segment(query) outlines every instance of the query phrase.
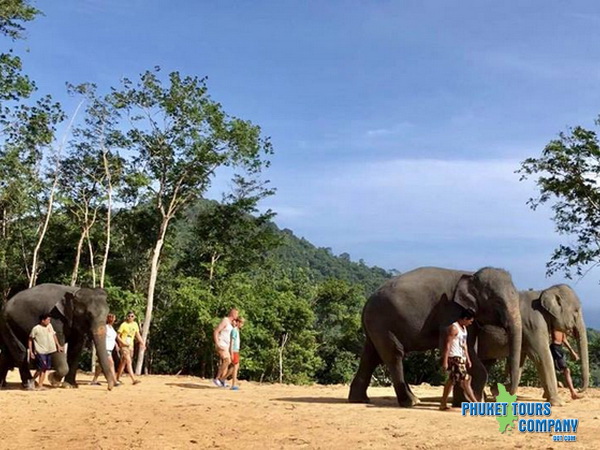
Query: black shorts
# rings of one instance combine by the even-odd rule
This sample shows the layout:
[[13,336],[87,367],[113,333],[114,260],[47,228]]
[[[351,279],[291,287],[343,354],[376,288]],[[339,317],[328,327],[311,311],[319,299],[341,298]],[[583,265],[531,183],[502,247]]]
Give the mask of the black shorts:
[[549,345],[550,347],[551,354],[553,359],[556,371],[563,371],[567,366],[563,352],[562,345],[553,343]]
[[51,354],[36,354],[36,366],[38,370],[42,371],[46,371],[50,369],[51,367]]

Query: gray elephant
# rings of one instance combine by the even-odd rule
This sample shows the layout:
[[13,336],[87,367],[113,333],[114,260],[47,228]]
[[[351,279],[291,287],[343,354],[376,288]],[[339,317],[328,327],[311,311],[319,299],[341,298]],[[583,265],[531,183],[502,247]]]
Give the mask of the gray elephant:
[[[474,311],[477,323],[495,325],[506,329],[509,336],[511,385],[511,392],[516,391],[518,381],[521,346],[521,323],[518,295],[509,273],[501,269],[484,268],[475,273],[464,271],[429,267],[417,269],[390,279],[371,296],[364,307],[362,318],[366,339],[358,370],[351,384],[349,396],[349,402],[369,402],[367,391],[374,369],[383,362],[389,369],[399,405],[405,407],[411,407],[419,402],[404,379],[403,359],[410,351],[422,351],[439,347],[447,327],[458,319],[464,308]],[[471,373],[479,373],[478,384],[473,383],[473,389],[476,395],[481,396],[488,374],[473,350],[476,337],[473,327],[469,327],[469,351],[472,363]]]
[[[521,363],[522,368],[525,357],[529,357],[536,367],[538,375],[544,389],[544,397],[553,405],[562,405],[558,394],[556,373],[550,349],[550,330],[556,330],[573,334],[578,341],[582,368],[582,391],[589,387],[589,366],[587,334],[580,301],[577,295],[568,285],[560,284],[541,291],[520,291],[520,303],[523,332]],[[499,359],[505,358],[509,353],[504,330],[489,326],[483,328],[479,334],[478,347],[478,355],[488,370]]]
[[112,389],[115,381],[111,373],[106,347],[106,317],[109,311],[106,291],[99,289],[78,288],[53,284],[42,284],[18,293],[6,303],[0,317],[0,344],[2,351],[0,355],[0,385],[4,385],[7,371],[16,365],[19,369],[23,386],[30,389],[33,385],[27,359],[27,342],[30,331],[39,321],[39,315],[46,313],[50,314],[53,327],[61,345],[68,344],[66,353],[53,353],[52,364],[55,372],[50,375],[50,380],[55,386],[65,376],[65,386],[77,387],[75,378],[79,360],[84,344],[86,336],[91,336],[96,347],[100,364],[108,380],[108,388]]

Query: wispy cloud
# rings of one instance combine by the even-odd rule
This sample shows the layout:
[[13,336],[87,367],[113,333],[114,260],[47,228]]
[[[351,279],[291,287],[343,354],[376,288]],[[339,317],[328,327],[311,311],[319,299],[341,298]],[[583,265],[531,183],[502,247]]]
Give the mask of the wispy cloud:
[[368,130],[365,132],[366,137],[371,138],[390,136],[401,134],[414,127],[414,124],[407,122],[402,122],[387,128],[380,128]]
[[481,63],[492,69],[505,71],[539,78],[556,79],[560,79],[564,80],[569,79],[596,80],[600,78],[600,64],[594,61],[564,57],[559,62],[554,58],[543,58],[538,55],[521,54],[516,52],[488,51],[474,53],[471,59],[477,63]]

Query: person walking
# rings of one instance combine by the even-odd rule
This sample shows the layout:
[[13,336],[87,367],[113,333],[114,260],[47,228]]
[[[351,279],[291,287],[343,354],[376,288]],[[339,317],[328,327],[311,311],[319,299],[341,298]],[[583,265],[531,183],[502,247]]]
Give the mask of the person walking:
[[[110,370],[116,381],[115,365],[112,354],[114,349],[116,345],[117,333],[114,328],[113,325],[116,320],[116,316],[113,314],[108,314],[106,321],[106,348],[108,355],[108,359],[110,366]],[[98,355],[96,355],[96,360],[95,373],[91,385],[101,385],[98,381],[99,374],[103,371],[99,363]],[[120,385],[120,382],[116,382],[116,386]]]
[[567,338],[566,333],[558,330],[552,330],[552,342],[550,345],[550,349],[554,364],[557,372],[562,372],[565,378],[566,383],[571,395],[571,399],[575,400],[581,398],[576,392],[574,388],[570,370],[567,365],[562,347],[564,343],[571,354],[575,361],[579,361],[579,356],[570,345]]
[[232,307],[227,316],[223,318],[219,324],[214,330],[213,337],[216,351],[220,359],[220,364],[215,378],[213,379],[213,383],[218,387],[227,387],[225,380],[231,360],[230,350],[231,342],[231,334],[233,327],[233,323],[238,317],[238,310]]
[[33,327],[29,336],[28,345],[29,355],[35,357],[37,370],[34,376],[34,380],[39,376],[38,385],[40,389],[45,389],[43,386],[47,372],[51,367],[51,355],[57,351],[62,352],[63,348],[60,344],[51,323],[51,319],[49,314],[43,314],[39,316],[39,324]]
[[231,351],[232,377],[231,390],[239,390],[238,381],[238,375],[240,363],[240,350],[241,338],[240,333],[245,321],[242,317],[238,317],[234,322],[234,326],[231,333]]
[[135,320],[135,314],[131,311],[129,311],[126,317],[126,321],[121,324],[117,332],[117,341],[120,347],[120,355],[121,359],[116,378],[117,383],[120,383],[120,378],[126,365],[130,377],[134,385],[138,384],[142,381],[135,378],[132,366],[132,361],[134,350],[134,344],[136,339],[138,341],[140,348],[145,348],[145,344],[139,332],[139,326]]
[[440,406],[440,410],[448,410],[447,400],[451,390],[455,384],[460,384],[464,391],[466,398],[471,402],[477,401],[470,384],[470,377],[466,371],[471,367],[470,359],[467,346],[467,327],[473,323],[474,319],[474,314],[468,310],[463,310],[458,321],[450,325],[447,330],[445,345],[443,350],[442,359],[442,366],[444,370],[449,372],[449,377],[445,385]]

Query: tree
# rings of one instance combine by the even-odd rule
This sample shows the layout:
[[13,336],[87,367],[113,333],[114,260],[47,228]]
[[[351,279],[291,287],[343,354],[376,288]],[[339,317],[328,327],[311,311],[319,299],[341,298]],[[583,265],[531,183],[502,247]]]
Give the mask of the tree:
[[[584,270],[589,266],[594,267],[600,263],[600,148],[596,132],[576,126],[565,133],[560,133],[558,138],[547,144],[539,158],[529,158],[523,161],[520,169],[521,179],[534,178],[540,194],[527,202],[534,211],[541,204],[551,203],[556,231],[560,234],[574,237],[574,241],[561,245],[555,249],[546,267],[549,275],[562,270],[569,279],[574,275],[581,276],[585,274]],[[600,126],[600,120],[595,123]]]
[[317,294],[314,301],[314,308],[316,317],[315,326],[319,348],[318,353],[324,364],[317,373],[317,380],[324,384],[349,382],[355,374],[358,367],[358,361],[357,357],[360,353],[364,339],[361,327],[361,312],[366,300],[364,295],[362,286],[352,285],[341,280],[331,279],[319,285]]
[[[129,150],[135,153],[134,161],[141,177],[146,180],[145,189],[153,199],[161,221],[151,258],[147,295],[147,305],[142,334],[144,341],[148,338],[152,317],[156,284],[161,254],[170,222],[183,207],[201,196],[210,185],[217,169],[224,166],[239,166],[252,177],[257,177],[268,162],[261,157],[272,154],[270,140],[262,138],[260,128],[247,121],[227,116],[220,105],[209,98],[205,80],[194,77],[182,77],[176,71],[169,75],[167,86],[163,86],[157,70],[145,72],[136,84],[126,78],[120,90],[114,90],[113,97],[115,106],[125,114],[128,120],[126,135]],[[141,373],[144,354],[143,348],[139,353],[135,373]]]
[[106,220],[104,253],[100,269],[99,280],[100,288],[104,286],[111,239],[111,225],[114,189],[120,184],[124,161],[111,151],[111,147],[121,145],[120,134],[115,128],[119,118],[114,106],[105,98],[99,97],[96,93],[96,86],[92,84],[84,84],[77,86],[69,86],[70,92],[82,95],[87,102],[83,124],[74,129],[70,155],[62,164],[63,168],[60,178],[60,187],[63,194],[63,203],[72,213],[81,228],[70,285],[76,285],[80,259],[84,240],[87,239],[91,265],[93,285],[96,286],[96,275],[93,246],[90,232],[99,217],[101,210],[105,213]]
[[[35,88],[34,83],[26,76],[21,73],[22,65],[20,58],[14,55],[11,49],[6,53],[0,53],[0,104],[2,107],[0,111],[0,118],[4,119],[7,113],[4,102],[28,97]],[[36,8],[32,7],[27,0],[3,0],[0,4],[0,33],[13,40],[23,38],[24,28],[23,23],[34,19],[39,12]]]
[[[271,194],[272,190],[263,190],[261,186],[253,186],[241,177],[236,177],[234,181],[236,185],[232,193],[226,196],[221,203],[214,201],[203,201],[187,212],[187,220],[182,222],[183,230],[178,230],[181,238],[177,244],[178,250],[181,254],[178,266],[187,274],[208,279],[212,287],[217,279],[224,279],[236,273],[243,273],[263,263],[272,249],[282,242],[270,221],[274,215],[270,210],[260,213],[256,204],[264,197]],[[255,195],[249,191],[254,187],[259,188]]]

